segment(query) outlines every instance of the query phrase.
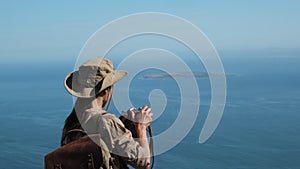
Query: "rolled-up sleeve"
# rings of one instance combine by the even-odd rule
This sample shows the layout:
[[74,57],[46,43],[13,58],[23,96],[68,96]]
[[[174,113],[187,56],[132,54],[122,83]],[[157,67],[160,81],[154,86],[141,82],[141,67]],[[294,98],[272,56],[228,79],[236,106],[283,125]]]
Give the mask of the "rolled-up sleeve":
[[97,125],[97,132],[101,134],[101,137],[104,141],[109,149],[111,153],[118,155],[126,161],[133,163],[140,167],[147,166],[147,150],[142,147],[138,142],[134,140],[130,131],[126,129],[123,123],[115,116],[111,114],[106,114],[102,115],[98,115],[93,117],[90,122],[96,123]]

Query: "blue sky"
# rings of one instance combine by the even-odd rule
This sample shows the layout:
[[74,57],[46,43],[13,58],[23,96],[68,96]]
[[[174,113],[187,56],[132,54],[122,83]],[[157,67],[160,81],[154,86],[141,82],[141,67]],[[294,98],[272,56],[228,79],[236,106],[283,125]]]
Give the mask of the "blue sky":
[[126,15],[141,12],[163,12],[173,14],[188,20],[200,28],[208,37],[219,51],[227,51],[231,52],[242,51],[259,51],[264,50],[287,51],[300,51],[300,1],[294,0],[285,1],[283,0],[266,0],[262,1],[258,0],[246,1],[242,0],[214,1],[205,1],[195,0],[191,1],[161,0],[143,1],[139,0],[121,1],[41,1],[35,0],[22,1],[10,0],[12,1],[1,1],[0,14],[1,19],[0,28],[0,57],[11,60],[16,59],[61,59],[73,59],[77,57],[81,48],[89,37],[98,29],[105,24],[113,20]]

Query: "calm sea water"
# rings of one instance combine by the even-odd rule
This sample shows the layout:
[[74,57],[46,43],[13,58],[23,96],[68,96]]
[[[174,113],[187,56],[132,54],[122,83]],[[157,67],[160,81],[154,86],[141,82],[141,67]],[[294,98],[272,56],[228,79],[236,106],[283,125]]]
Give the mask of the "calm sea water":
[[[183,141],[171,150],[157,156],[155,168],[160,169],[170,168],[241,169],[263,169],[267,168],[278,169],[289,168],[293,169],[300,168],[300,86],[300,73],[299,69],[300,59],[296,57],[255,57],[257,58],[224,59],[223,61],[226,72],[238,75],[227,78],[228,92],[226,105],[222,120],[217,129],[210,139],[204,144],[198,144],[198,138],[209,108],[210,95],[209,81],[205,78],[197,80],[201,95],[201,101],[200,110],[195,125]],[[63,80],[66,74],[73,70],[73,63],[67,63],[44,62],[43,64],[25,62],[27,63],[1,63],[0,74],[1,81],[0,86],[0,107],[1,111],[0,118],[1,129],[0,142],[0,168],[7,169],[25,168],[32,169],[38,169],[43,168],[43,161],[44,155],[58,147],[63,124],[72,107],[72,99],[63,88]],[[149,102],[144,96],[149,94],[152,89],[158,87],[165,91],[168,101],[165,112],[153,124],[154,133],[159,134],[172,125],[178,114],[180,95],[173,79],[143,79],[138,77],[132,82],[131,97],[134,104],[138,106]],[[115,109],[113,105],[110,109],[113,113]]]

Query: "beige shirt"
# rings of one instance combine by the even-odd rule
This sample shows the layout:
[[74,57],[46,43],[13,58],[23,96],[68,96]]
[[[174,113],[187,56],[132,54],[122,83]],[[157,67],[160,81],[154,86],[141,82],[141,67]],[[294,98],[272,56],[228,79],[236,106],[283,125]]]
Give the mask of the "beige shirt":
[[89,134],[100,133],[103,140],[106,144],[110,152],[119,156],[122,157],[123,160],[133,162],[138,166],[142,167],[147,165],[146,150],[136,141],[133,138],[130,131],[126,129],[124,125],[121,120],[114,115],[106,112],[106,111],[94,108],[92,108],[87,110],[78,117],[79,122],[80,122],[83,129]]

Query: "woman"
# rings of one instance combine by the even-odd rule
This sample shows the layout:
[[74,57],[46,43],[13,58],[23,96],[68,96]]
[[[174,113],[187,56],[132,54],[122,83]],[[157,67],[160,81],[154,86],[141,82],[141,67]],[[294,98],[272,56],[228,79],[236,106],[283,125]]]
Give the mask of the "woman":
[[[113,157],[116,157],[116,163],[112,165],[112,168],[123,168],[129,164],[136,168],[149,168],[150,160],[150,154],[146,132],[146,129],[150,124],[152,120],[152,116],[151,109],[145,106],[138,112],[129,110],[125,116],[134,122],[137,138],[133,139],[131,132],[125,128],[121,120],[115,116],[103,110],[105,104],[108,108],[113,90],[113,85],[127,74],[125,71],[115,70],[111,61],[103,58],[97,58],[88,61],[81,65],[78,71],[70,73],[65,79],[64,84],[67,91],[72,95],[78,97],[72,112],[66,120],[64,125],[61,143],[63,145],[73,141],[81,137],[83,132],[74,132],[71,134],[66,134],[75,129],[83,129],[88,134],[101,133],[101,138],[105,143]],[[122,165],[125,161],[126,165]]]

